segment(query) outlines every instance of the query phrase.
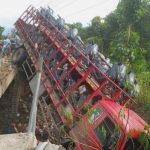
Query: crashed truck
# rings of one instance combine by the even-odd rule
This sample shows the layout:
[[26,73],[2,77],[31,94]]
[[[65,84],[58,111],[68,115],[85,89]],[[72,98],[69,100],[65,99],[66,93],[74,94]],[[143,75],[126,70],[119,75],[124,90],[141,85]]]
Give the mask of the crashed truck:
[[[135,98],[139,92],[139,86],[135,78],[135,76],[132,72],[126,73],[126,65],[122,63],[111,63],[110,58],[104,58],[104,55],[98,51],[98,45],[92,41],[89,43],[84,44],[82,40],[78,34],[78,30],[75,28],[70,28],[65,24],[65,20],[59,16],[56,19],[53,15],[54,11],[50,7],[37,9],[31,5],[24,12],[15,23],[17,34],[20,38],[22,43],[17,49],[12,56],[12,62],[17,65],[22,65],[22,66],[33,91],[34,91],[36,79],[36,72],[38,72],[38,64],[37,64],[39,56],[43,56],[43,63],[40,89],[38,97],[41,102],[43,101],[52,106],[51,113],[53,123],[59,131],[58,134],[62,136],[60,142],[66,149],[86,150],[113,149],[121,150],[132,149],[130,150],[141,148],[145,144],[141,144],[139,139],[142,132],[147,132],[145,128],[147,124],[142,118],[135,113],[132,109],[136,104]],[[126,81],[131,86],[125,87]]]

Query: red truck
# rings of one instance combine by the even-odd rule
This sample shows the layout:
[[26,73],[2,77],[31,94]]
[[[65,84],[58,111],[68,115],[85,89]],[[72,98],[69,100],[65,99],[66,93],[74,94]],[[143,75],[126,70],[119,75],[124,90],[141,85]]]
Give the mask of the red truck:
[[[22,65],[30,83],[34,83],[36,79],[35,75],[38,70],[37,65],[37,61],[40,54],[44,58],[41,81],[41,89],[39,93],[39,99],[44,99],[45,102],[52,105],[53,107],[51,114],[57,128],[64,126],[65,133],[69,136],[61,143],[66,149],[89,150],[109,149],[128,150],[138,149],[143,147],[140,142],[139,138],[142,132],[144,132],[147,123],[133,111],[131,109],[136,103],[133,98],[137,93],[130,89],[123,91],[124,78],[119,78],[119,73],[115,76],[111,68],[115,68],[116,66],[111,64],[102,57],[104,56],[97,52],[97,45],[92,42],[85,45],[77,35],[77,29],[72,28],[70,29],[64,24],[64,20],[60,17],[56,20],[53,16],[53,10],[49,8],[45,9],[41,8],[39,11],[31,5],[27,9],[16,22],[15,26],[17,33],[21,40],[22,45],[17,48],[12,57],[12,62],[18,65]],[[100,61],[106,64],[107,71],[104,71],[104,68],[101,69],[95,60]],[[135,87],[139,86],[134,82]]]

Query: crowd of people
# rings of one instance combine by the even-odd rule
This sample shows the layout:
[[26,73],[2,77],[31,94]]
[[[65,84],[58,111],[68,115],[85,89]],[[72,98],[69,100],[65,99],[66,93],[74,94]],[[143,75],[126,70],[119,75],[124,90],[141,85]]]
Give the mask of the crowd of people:
[[1,46],[2,57],[7,56],[9,56],[11,52],[11,43],[10,39],[6,36],[4,36],[4,38],[1,42],[0,44]]

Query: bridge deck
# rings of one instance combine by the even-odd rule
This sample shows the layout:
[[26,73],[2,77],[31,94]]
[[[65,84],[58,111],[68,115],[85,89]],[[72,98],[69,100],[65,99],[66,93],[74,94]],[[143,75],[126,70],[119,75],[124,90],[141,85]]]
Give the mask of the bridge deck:
[[0,99],[10,84],[13,80],[17,73],[17,67],[11,63],[11,61],[10,57],[3,57],[5,58],[0,58]]

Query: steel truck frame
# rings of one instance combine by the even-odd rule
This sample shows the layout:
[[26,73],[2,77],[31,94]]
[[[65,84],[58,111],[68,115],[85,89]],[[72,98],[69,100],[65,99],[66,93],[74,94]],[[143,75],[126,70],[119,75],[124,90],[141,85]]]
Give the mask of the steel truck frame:
[[[55,25],[48,20],[35,8],[31,4],[16,22],[15,25],[17,32],[23,44],[13,55],[13,62],[17,64],[23,64],[24,69],[28,79],[30,81],[34,78],[35,74],[38,71],[37,66],[38,55],[42,55],[44,59],[41,82],[45,91],[39,95],[39,99],[44,99],[43,95],[46,93],[50,100],[54,107],[55,115],[53,115],[53,120],[58,128],[63,125],[70,128],[66,130],[70,137],[61,144],[70,146],[72,143],[72,149],[75,148],[78,150],[97,149],[116,149],[121,150],[126,149],[131,145],[130,149],[136,149],[141,144],[138,140],[141,133],[144,129],[147,123],[134,112],[130,109],[136,105],[136,101],[132,98],[122,89],[117,85],[107,76],[91,61],[63,34],[59,30]],[[95,79],[92,74],[94,70],[98,71],[103,77],[100,82]],[[82,64],[85,60],[90,63],[91,67],[88,69]],[[81,55],[78,59],[72,54],[77,52]],[[70,78],[70,74],[72,77],[74,82],[69,84]],[[62,75],[57,78],[57,72],[61,71]],[[65,84],[69,85],[67,91],[64,87]],[[71,98],[76,95],[76,92],[80,97]],[[58,60],[54,63],[56,57]],[[73,102],[74,99],[78,102]],[[128,139],[129,134],[131,138]]]

